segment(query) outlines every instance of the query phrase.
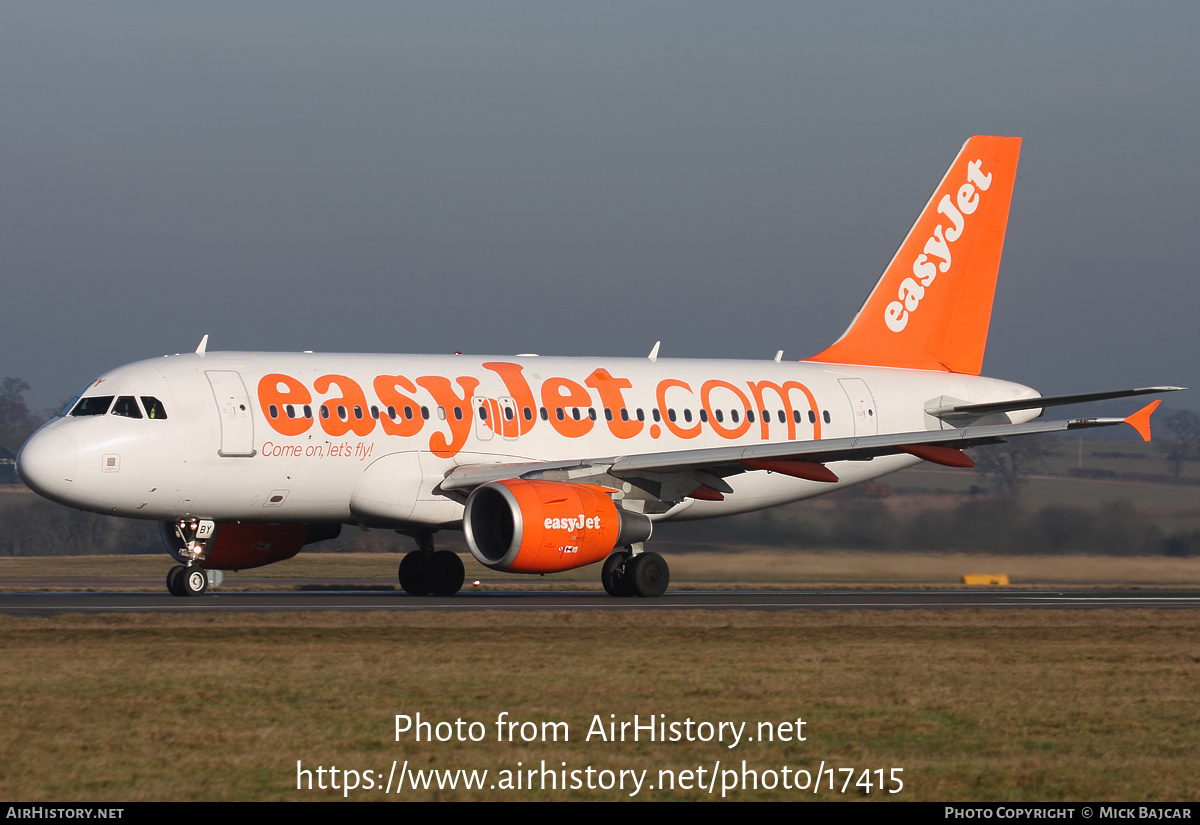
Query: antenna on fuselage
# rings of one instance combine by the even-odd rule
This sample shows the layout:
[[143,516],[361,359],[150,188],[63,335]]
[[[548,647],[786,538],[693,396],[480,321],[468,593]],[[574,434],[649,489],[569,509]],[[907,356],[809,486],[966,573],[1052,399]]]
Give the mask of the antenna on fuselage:
[[661,344],[661,340],[656,342],[649,354],[648,359],[652,362],[656,362]]
[[209,336],[208,334],[204,334],[195,351],[196,354],[200,355],[204,355],[206,352],[206,348]]

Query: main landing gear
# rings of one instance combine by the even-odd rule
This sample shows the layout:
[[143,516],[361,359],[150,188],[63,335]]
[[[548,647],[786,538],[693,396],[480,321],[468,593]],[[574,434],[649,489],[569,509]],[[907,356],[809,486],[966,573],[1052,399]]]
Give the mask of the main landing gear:
[[602,568],[601,579],[605,590],[610,596],[619,597],[639,596],[648,598],[661,596],[669,585],[669,569],[667,563],[659,554],[651,552],[642,552],[635,554],[623,550],[612,553],[605,561]]
[[435,551],[431,531],[412,534],[419,548],[405,555],[399,566],[398,575],[400,585],[406,593],[416,596],[452,596],[461,589],[465,579],[464,565],[458,555],[447,550]]

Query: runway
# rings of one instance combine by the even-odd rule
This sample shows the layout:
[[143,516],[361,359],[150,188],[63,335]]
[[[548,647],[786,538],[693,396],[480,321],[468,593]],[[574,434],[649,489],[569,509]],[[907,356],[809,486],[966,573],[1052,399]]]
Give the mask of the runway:
[[510,611],[747,610],[766,611],[1040,609],[1200,609],[1200,590],[960,590],[854,590],[671,590],[658,599],[616,599],[595,591],[544,591],[464,592],[449,598],[417,597],[394,591],[332,590],[254,592],[213,592],[197,598],[180,598],[154,592],[38,592],[0,593],[0,614],[27,616],[81,614],[283,612],[333,611],[351,612],[404,611]]

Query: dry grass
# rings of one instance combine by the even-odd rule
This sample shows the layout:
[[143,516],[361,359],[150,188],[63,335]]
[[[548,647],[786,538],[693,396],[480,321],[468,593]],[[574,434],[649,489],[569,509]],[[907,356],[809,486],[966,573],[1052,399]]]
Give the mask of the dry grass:
[[[516,768],[516,763],[642,769],[683,768],[746,763],[757,769],[837,767],[904,768],[904,800],[1197,800],[1195,731],[1200,723],[1200,611],[649,613],[621,612],[444,613],[0,618],[0,797],[11,800],[314,799],[333,794],[296,792],[296,765],[387,770],[394,758],[424,768]],[[582,741],[594,713],[623,719],[661,713],[671,720],[778,722],[804,717],[808,741],[788,744],[610,743]],[[425,719],[485,721],[488,740],[477,744],[395,742],[392,715],[420,712]],[[492,723],[503,710],[518,720],[569,722],[572,741],[558,744],[497,744]],[[409,799],[621,798],[619,791],[427,792],[402,794]],[[795,792],[758,790],[735,794],[740,799],[807,798]],[[705,793],[642,791],[642,798],[705,798]],[[356,797],[382,801],[377,790]]]

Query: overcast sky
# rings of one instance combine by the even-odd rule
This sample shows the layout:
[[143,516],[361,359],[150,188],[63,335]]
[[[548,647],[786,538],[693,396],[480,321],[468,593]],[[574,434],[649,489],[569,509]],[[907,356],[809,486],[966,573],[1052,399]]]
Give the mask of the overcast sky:
[[[0,12],[0,374],[25,378],[35,407],[65,400],[94,375],[129,361],[191,349],[209,332],[210,349],[643,355],[661,338],[663,357],[799,358],[821,350],[844,330],[967,136],[984,132],[1025,138],[983,372],[1057,394],[1168,382],[1199,386],[1196,271],[1200,182],[1200,4],[1059,3],[831,4],[826,9],[793,2],[70,3],[5,1]],[[1195,392],[1171,399],[1178,406],[1200,406]]]

